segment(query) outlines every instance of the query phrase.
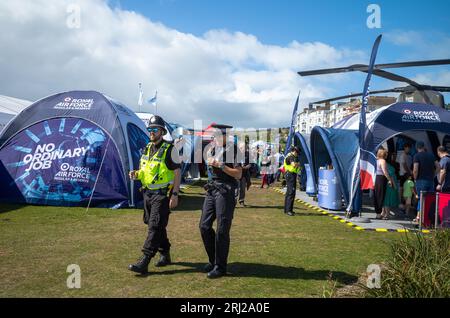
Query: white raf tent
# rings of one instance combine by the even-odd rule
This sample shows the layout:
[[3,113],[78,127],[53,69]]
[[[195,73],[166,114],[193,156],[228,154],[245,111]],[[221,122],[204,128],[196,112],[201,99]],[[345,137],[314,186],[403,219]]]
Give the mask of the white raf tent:
[[0,133],[11,119],[12,119],[25,108],[32,104],[32,101],[24,100],[7,96],[0,95]]

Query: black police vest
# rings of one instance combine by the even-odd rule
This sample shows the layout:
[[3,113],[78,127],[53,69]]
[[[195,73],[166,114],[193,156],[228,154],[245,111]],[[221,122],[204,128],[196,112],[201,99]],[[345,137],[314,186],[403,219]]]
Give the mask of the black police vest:
[[[220,158],[216,158],[221,162],[225,162],[225,165],[231,168],[234,168],[236,162],[237,152],[238,150],[236,145],[230,143],[226,144],[225,148]],[[237,180],[233,177],[227,174],[219,168],[208,166],[208,169],[210,173],[211,177],[213,181],[223,182],[237,187]],[[226,163],[226,158],[233,158],[233,162]],[[215,147],[211,151],[211,155],[215,157]],[[232,154],[229,152],[235,152]],[[227,157],[227,153],[229,154]]]

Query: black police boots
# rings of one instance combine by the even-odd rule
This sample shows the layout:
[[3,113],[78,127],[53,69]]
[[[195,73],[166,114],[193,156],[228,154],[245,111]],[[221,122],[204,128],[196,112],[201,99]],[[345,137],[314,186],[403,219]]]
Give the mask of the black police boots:
[[129,265],[128,269],[131,271],[142,274],[147,274],[148,272],[148,266],[150,262],[151,258],[150,256],[144,254],[137,262],[137,263]]
[[161,253],[160,259],[158,261],[155,265],[157,267],[161,267],[166,266],[170,264],[171,264],[171,260],[170,253],[168,252],[164,253]]
[[220,270],[218,266],[215,266],[213,270],[208,273],[207,276],[210,279],[214,279],[219,278],[226,275],[226,271]]
[[210,263],[209,263],[205,265],[204,269],[203,269],[205,273],[209,273],[210,272],[214,269],[214,265],[213,265]]

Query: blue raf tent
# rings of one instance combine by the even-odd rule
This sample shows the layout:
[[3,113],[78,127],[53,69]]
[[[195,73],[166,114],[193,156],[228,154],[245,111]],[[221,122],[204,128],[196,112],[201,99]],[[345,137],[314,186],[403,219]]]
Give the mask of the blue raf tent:
[[310,135],[304,135],[298,132],[294,133],[294,145],[300,149],[300,159],[299,157],[301,167],[302,167],[300,176],[300,180],[301,184],[305,186],[305,191],[306,189],[307,194],[312,195],[317,192],[315,175],[311,172],[312,160],[311,153],[309,145],[310,143]]
[[297,132],[294,135],[294,145],[300,149],[300,156],[299,160],[302,165],[307,164],[311,164],[311,155],[310,150],[308,145],[309,143],[310,136],[308,135],[302,135],[301,133]]
[[[366,140],[373,158],[381,145],[390,152],[400,154],[403,150],[403,145],[406,141],[412,144],[419,140],[424,142],[428,151],[434,154],[438,145],[450,146],[450,112],[433,105],[402,102],[383,107],[367,115],[368,130],[366,134]],[[358,193],[353,182],[357,173],[357,163],[359,159],[359,144],[358,135],[359,115],[356,114],[345,119],[333,128],[314,127],[311,134],[311,145],[312,169],[317,183],[319,168],[331,164],[335,170],[337,181],[341,189],[345,203],[349,209]],[[374,179],[374,170],[366,172]],[[369,189],[373,187],[373,182],[372,185],[363,189]]]
[[314,180],[318,180],[319,168],[329,165],[332,165],[335,170],[336,177],[346,204],[348,204],[350,197],[349,191],[350,191],[352,179],[352,169],[355,163],[357,152],[359,147],[358,138],[358,131],[354,130],[326,128],[315,126],[311,133],[312,172]]
[[36,102],[16,116],[5,128],[0,136],[0,202],[10,202],[62,206],[92,206],[115,207],[135,206],[142,199],[138,191],[139,184],[135,184],[128,178],[128,170],[138,169],[141,150],[149,141],[144,124],[134,113],[124,105],[110,97],[94,91],[70,91],[47,97]]

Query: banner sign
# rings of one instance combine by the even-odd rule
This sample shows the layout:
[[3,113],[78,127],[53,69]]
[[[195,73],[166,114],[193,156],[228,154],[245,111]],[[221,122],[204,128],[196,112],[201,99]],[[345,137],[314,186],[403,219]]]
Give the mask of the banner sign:
[[443,227],[449,228],[450,226],[450,193],[438,193],[438,206],[439,224]]
[[422,224],[425,228],[435,227],[434,226],[434,220],[436,209],[436,193],[434,192],[422,192],[422,195],[421,200],[423,200],[421,213],[424,214],[421,216]]
[[[3,164],[0,168],[0,176],[4,181],[0,187],[4,199],[6,193],[12,201],[23,201],[34,204],[65,205],[85,205],[89,199],[96,183],[106,149],[108,144],[108,155],[102,168],[102,175],[113,168],[108,165],[113,165],[119,158],[116,148],[104,131],[91,122],[78,118],[53,118],[35,124],[23,130],[13,137],[0,151],[0,160]],[[76,107],[89,108],[92,101],[86,100],[69,100],[57,107]],[[114,198],[115,194],[105,187],[105,183],[100,181],[98,190],[104,198]],[[120,174],[107,175],[111,182],[116,182],[115,187],[120,189],[122,182]],[[22,196],[21,200],[13,196]],[[113,180],[118,175],[119,179]]]

